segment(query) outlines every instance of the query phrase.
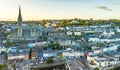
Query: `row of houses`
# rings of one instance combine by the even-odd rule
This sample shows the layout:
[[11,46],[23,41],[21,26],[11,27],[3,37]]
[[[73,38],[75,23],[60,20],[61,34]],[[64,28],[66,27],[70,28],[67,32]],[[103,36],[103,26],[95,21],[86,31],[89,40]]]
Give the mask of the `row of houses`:
[[120,40],[120,38],[113,38],[115,39],[111,38],[104,38],[92,37],[94,38],[89,38],[88,41],[91,42],[102,42],[100,43],[108,42],[106,43],[113,42],[119,42]]
[[97,55],[103,53],[115,52],[119,50],[117,49],[120,48],[120,44],[115,45],[109,46],[108,46],[100,48],[101,47],[92,47],[92,50],[95,55]]
[[31,49],[31,50],[27,48],[21,49],[20,48],[18,52],[18,48],[14,48],[8,49],[7,53],[8,55],[8,60],[18,60],[25,59],[23,60],[34,59],[32,60],[37,59],[52,57],[64,58],[79,57],[84,55],[84,53],[79,51],[73,51],[73,49],[69,48],[65,50],[54,50],[50,49],[44,50],[42,48],[38,47],[35,47]]
[[[94,69],[94,68],[98,67],[103,70],[103,69],[114,66],[114,65],[119,64],[120,64],[120,58],[119,60],[120,56],[117,55],[119,54],[115,54],[112,56],[101,54],[103,55],[96,55],[93,53],[89,53],[89,55],[87,57],[88,63],[89,61],[89,66]],[[116,56],[117,56],[117,57],[116,58]]]
[[114,31],[119,32],[120,28],[119,30],[119,27],[115,27],[114,30],[111,26],[113,25],[103,25],[99,26],[77,26],[73,27],[75,26],[70,27],[60,28],[60,29],[68,31],[77,31],[86,33],[90,33],[99,32],[103,32],[107,30],[108,31]]

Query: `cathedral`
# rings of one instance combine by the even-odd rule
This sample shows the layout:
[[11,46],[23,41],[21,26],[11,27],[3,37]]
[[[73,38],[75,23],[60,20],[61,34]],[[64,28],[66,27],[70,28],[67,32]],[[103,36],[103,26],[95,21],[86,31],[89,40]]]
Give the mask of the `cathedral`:
[[[31,25],[33,26],[27,25],[23,25],[22,17],[20,5],[19,8],[19,12],[18,17],[18,21],[16,26],[11,26],[11,36],[9,38],[10,42],[24,41],[22,40],[26,41],[25,40],[27,41],[28,40],[34,40],[38,39],[38,37],[42,35],[42,29],[43,27],[39,25]],[[34,23],[33,22],[33,24],[34,24]]]

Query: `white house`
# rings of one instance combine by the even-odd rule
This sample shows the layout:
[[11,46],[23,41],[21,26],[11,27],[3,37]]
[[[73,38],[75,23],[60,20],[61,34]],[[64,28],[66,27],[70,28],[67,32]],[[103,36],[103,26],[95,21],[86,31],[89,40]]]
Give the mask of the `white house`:
[[89,38],[90,39],[87,41],[91,42],[101,42],[102,43],[107,42],[107,43],[111,42],[115,42],[120,41],[120,38],[111,39],[103,38],[102,39],[98,38]]
[[77,36],[81,35],[81,32],[74,32],[74,35],[79,35]]
[[105,52],[116,51],[118,49],[118,45],[114,45],[112,46],[103,48],[103,50],[101,51]]
[[88,61],[91,61],[98,58],[98,56],[92,52],[89,52],[87,58]]
[[61,40],[63,41],[58,41],[59,44],[63,46],[70,45],[71,45],[71,40],[63,40],[65,41]]
[[108,61],[103,57],[101,58],[97,58],[95,61],[96,64],[100,67],[104,67],[108,66]]
[[75,58],[82,56],[83,54],[83,53],[75,51],[64,51],[62,53],[64,58],[65,57],[70,57],[68,58],[77,57]]
[[65,34],[69,35],[73,35],[73,32],[71,31],[69,31]]
[[48,57],[53,57],[57,56],[57,52],[51,52],[47,51],[49,52],[46,51],[44,52],[43,53],[43,57],[47,58]]
[[110,32],[104,31],[103,34],[105,36],[111,36],[115,34],[115,32],[113,31],[108,31]]
[[0,47],[0,53],[8,51],[7,50],[7,49],[3,47]]
[[98,42],[99,40],[99,38],[89,38],[89,40],[87,41],[92,42]]
[[119,32],[120,32],[120,31],[119,27],[116,27],[116,31]]

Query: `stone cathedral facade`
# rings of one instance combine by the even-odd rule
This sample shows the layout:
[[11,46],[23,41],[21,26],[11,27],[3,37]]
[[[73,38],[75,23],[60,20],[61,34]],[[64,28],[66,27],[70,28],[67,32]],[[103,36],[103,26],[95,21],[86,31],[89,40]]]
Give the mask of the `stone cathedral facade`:
[[21,8],[19,7],[18,21],[16,26],[11,26],[11,36],[9,38],[10,42],[13,42],[27,40],[34,40],[38,39],[38,37],[42,35],[42,29],[43,27],[39,25],[34,25],[34,22],[33,24],[32,22],[33,25],[29,26],[31,25],[23,25],[22,16],[21,12]]

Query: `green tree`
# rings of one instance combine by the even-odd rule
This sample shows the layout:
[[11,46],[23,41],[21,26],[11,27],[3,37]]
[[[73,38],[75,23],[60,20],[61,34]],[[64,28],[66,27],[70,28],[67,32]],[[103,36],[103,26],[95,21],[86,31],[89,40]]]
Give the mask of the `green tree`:
[[97,45],[96,43],[97,47],[102,47],[103,45],[103,43],[97,43]]
[[7,68],[7,64],[3,64],[2,66],[5,70]]
[[47,39],[47,37],[45,36],[41,36],[38,38],[42,41],[48,40]]
[[12,64],[12,66],[13,70],[16,70],[16,64]]
[[0,70],[7,70],[7,64],[6,64],[1,65],[0,63]]
[[2,65],[0,63],[0,70],[2,69]]
[[47,58],[46,62],[49,64],[49,63],[53,63],[54,62],[52,58]]
[[86,50],[92,51],[92,48],[89,46],[85,47],[88,49]]
[[29,57],[30,60],[32,56],[32,48],[30,48]]
[[96,67],[95,69],[94,67],[94,70],[98,70],[100,69]]
[[48,45],[48,46],[54,50],[55,49],[61,50],[62,48],[59,43],[52,43]]
[[4,54],[4,58],[6,62],[8,59],[8,55],[6,51]]

